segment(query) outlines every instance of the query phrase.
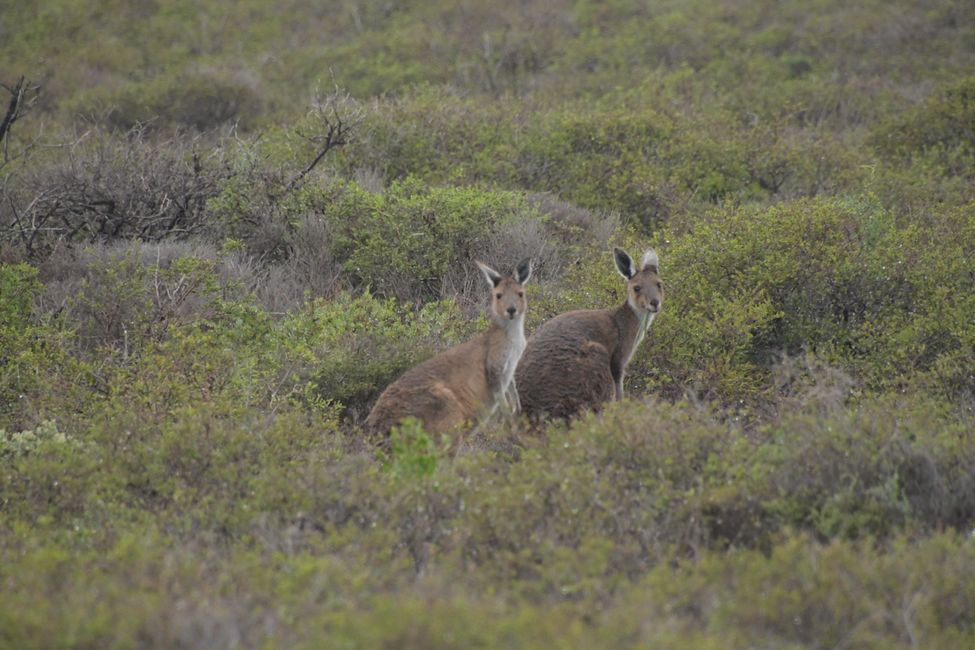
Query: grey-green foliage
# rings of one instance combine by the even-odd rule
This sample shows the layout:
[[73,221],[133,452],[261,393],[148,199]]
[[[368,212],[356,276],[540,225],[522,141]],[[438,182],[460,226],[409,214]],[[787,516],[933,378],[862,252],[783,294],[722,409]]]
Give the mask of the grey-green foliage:
[[[975,620],[973,395],[975,391],[975,196],[972,184],[972,3],[663,0],[659,2],[306,2],[50,2],[4,7],[0,71],[42,82],[41,98],[6,134],[0,224],[0,647],[67,647],[971,647]],[[481,330],[476,310],[487,288],[472,259],[505,269],[532,255],[527,331],[564,310],[621,305],[623,284],[610,258],[612,246],[658,249],[666,293],[663,309],[627,370],[627,402],[562,423],[491,422],[447,445],[409,421],[379,451],[358,428],[376,396],[405,369]],[[340,107],[359,127],[309,171],[329,130],[308,99],[335,85],[352,93]]]

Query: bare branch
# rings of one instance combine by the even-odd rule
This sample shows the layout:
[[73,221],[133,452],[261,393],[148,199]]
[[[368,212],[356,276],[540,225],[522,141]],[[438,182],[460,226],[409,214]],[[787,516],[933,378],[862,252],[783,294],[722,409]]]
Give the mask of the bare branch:
[[285,188],[285,193],[293,190],[322,160],[328,152],[335,148],[348,144],[350,138],[362,121],[363,111],[348,94],[335,92],[320,100],[316,100],[312,112],[321,130],[317,133],[310,136],[298,131],[299,136],[318,146],[318,153],[308,166],[295,176]]
[[13,242],[31,257],[45,255],[60,241],[85,242],[123,238],[136,238],[146,241],[184,238],[207,227],[206,213],[208,200],[218,193],[221,182],[235,173],[233,169],[220,163],[220,154],[199,155],[199,141],[178,134],[170,141],[149,140],[141,130],[134,130],[123,137],[97,132],[84,134],[72,144],[66,143],[57,151],[5,178],[0,178],[0,242]]
[[0,123],[0,146],[3,150],[3,160],[0,164],[0,168],[11,160],[9,149],[9,134],[15,122],[24,116],[33,106],[37,99],[39,87],[31,84],[25,77],[21,76],[17,83],[12,88],[4,84],[0,84],[11,95],[6,112],[3,119]]

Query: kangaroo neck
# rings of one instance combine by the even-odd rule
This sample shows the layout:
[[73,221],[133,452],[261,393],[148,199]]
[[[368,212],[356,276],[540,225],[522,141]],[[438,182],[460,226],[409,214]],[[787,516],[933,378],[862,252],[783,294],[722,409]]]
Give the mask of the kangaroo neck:
[[613,318],[617,325],[619,333],[619,346],[622,359],[628,361],[641,342],[653,318],[653,314],[649,312],[638,312],[627,301],[614,310]]
[[502,319],[494,317],[489,317],[489,333],[494,338],[502,338],[506,344],[517,343],[525,339],[524,332],[524,316],[520,315],[514,319]]

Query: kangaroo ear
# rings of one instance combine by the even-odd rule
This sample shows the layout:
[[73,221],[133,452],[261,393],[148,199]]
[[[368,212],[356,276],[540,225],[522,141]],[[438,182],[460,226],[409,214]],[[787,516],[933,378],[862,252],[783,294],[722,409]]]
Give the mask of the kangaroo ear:
[[519,284],[523,284],[527,283],[531,276],[532,272],[532,263],[531,258],[527,258],[520,262],[516,268],[515,277]]
[[641,270],[645,271],[650,270],[655,273],[658,273],[659,262],[657,253],[652,249],[647,249],[644,253],[641,263]]
[[614,250],[614,256],[617,268],[620,274],[627,280],[631,278],[637,273],[632,259],[625,251],[617,247]]
[[480,261],[475,260],[475,262],[484,274],[487,280],[493,287],[497,287],[502,280],[502,276],[493,269]]

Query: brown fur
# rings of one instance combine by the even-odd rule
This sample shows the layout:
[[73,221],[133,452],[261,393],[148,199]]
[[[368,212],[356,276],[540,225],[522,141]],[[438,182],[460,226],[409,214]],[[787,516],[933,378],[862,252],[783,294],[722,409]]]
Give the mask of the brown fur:
[[366,420],[366,430],[375,436],[385,434],[405,417],[412,416],[422,421],[426,430],[431,433],[449,433],[468,423],[482,420],[491,414],[500,403],[518,402],[512,384],[515,367],[526,343],[523,326],[527,303],[522,289],[532,270],[527,259],[518,268],[514,276],[503,277],[479,263],[492,288],[489,315],[489,329],[471,340],[442,352],[406,372],[386,389],[380,396]]
[[616,248],[616,260],[620,273],[627,278],[627,301],[619,307],[597,310],[581,310],[564,313],[543,324],[529,339],[516,372],[516,378],[523,412],[534,418],[546,414],[552,417],[567,418],[585,410],[598,410],[606,401],[623,399],[623,380],[626,366],[642,337],[639,318],[645,313],[654,317],[662,305],[663,297],[655,252],[647,251],[639,272],[626,252]]

